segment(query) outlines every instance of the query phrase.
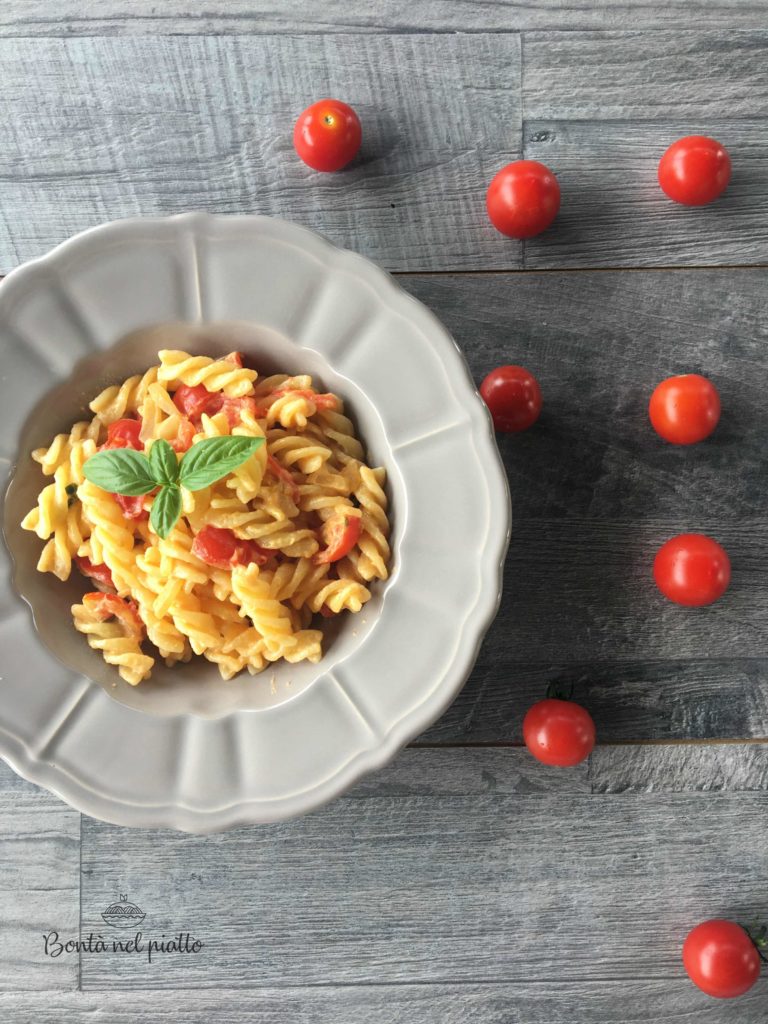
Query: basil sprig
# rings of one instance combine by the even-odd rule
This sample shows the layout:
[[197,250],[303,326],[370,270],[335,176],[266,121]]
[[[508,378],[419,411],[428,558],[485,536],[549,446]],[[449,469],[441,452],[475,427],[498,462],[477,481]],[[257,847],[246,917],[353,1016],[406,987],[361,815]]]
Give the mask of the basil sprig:
[[140,496],[159,488],[153,500],[150,519],[151,524],[158,536],[166,538],[179,518],[182,506],[181,486],[193,492],[208,487],[242,465],[265,442],[263,437],[228,436],[204,439],[194,444],[179,460],[171,445],[163,439],[154,440],[148,456],[129,448],[100,451],[84,462],[83,471],[86,479],[105,491],[128,496]]

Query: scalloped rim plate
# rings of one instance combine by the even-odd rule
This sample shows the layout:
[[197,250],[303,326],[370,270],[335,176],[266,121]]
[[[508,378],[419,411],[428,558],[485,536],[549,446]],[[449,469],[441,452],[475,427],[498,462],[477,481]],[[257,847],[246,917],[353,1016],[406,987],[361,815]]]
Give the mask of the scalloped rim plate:
[[[166,826],[197,833],[283,819],[309,811],[339,795],[364,774],[378,768],[440,716],[464,685],[498,605],[511,520],[508,486],[488,414],[455,343],[433,314],[367,259],[335,247],[309,230],[267,217],[187,214],[176,217],[117,221],[84,232],[10,273],[0,288],[0,343],[6,380],[14,381],[13,393],[4,397],[2,434],[14,447],[31,408],[88,353],[109,347],[135,329],[172,321],[256,323],[317,354],[363,392],[377,412],[400,482],[396,566],[375,621],[362,640],[327,671],[320,661],[316,679],[290,699],[264,709],[235,708],[218,715],[148,714],[111,698],[102,686],[55,659],[39,639],[28,609],[13,590],[11,555],[3,546],[0,596],[0,755],[22,776],[54,792],[79,811],[113,823],[141,827]],[[9,480],[15,459],[27,457],[14,449],[1,451],[3,472]]]

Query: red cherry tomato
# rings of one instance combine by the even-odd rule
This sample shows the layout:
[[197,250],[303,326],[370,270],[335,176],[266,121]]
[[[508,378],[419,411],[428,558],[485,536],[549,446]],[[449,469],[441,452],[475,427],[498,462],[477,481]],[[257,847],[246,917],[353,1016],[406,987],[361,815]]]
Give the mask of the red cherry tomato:
[[149,519],[149,513],[144,505],[144,495],[136,496],[130,496],[118,494],[112,494],[121,509],[124,518],[137,521],[145,521]]
[[731,162],[727,150],[716,140],[704,136],[694,135],[679,139],[669,147],[660,160],[658,171],[658,178],[661,188],[670,199],[681,204],[695,206],[708,204],[718,197],[726,188],[731,176]]
[[681,534],[670,539],[659,549],[654,562],[654,577],[659,590],[670,600],[683,606],[696,607],[711,604],[724,594],[729,585],[731,572],[730,561],[726,552],[717,542],[702,534]]
[[102,449],[131,448],[143,452],[144,446],[139,436],[142,424],[140,419],[125,418],[112,422],[107,428],[107,441],[102,445]]
[[507,165],[494,176],[487,191],[486,204],[489,218],[498,231],[513,238],[522,239],[537,235],[549,227],[557,214],[560,204],[560,188],[555,175],[544,165],[536,161],[520,160]]
[[338,561],[349,553],[358,541],[361,531],[361,516],[354,516],[341,512],[332,516],[324,523],[322,533],[326,548],[317,553],[314,557],[315,564],[323,564]]
[[195,536],[191,550],[194,555],[207,564],[218,568],[231,569],[237,565],[246,565],[254,562],[260,565],[266,564],[272,552],[260,547],[255,541],[240,539],[230,530],[209,525],[205,527]]
[[720,418],[721,407],[718,392],[712,383],[699,374],[687,374],[667,378],[655,388],[649,403],[649,416],[654,429],[664,439],[674,444],[687,445],[704,440],[713,432]]
[[140,638],[144,635],[144,625],[140,617],[137,605],[132,598],[123,599],[113,594],[105,594],[101,592],[92,592],[83,596],[83,604],[99,619],[103,621],[114,617],[118,619],[125,628],[127,635]]
[[480,393],[490,410],[496,430],[503,432],[518,432],[527,429],[534,424],[539,417],[542,407],[541,391],[537,380],[530,372],[521,366],[507,365],[492,370],[485,378],[480,387]]
[[684,943],[682,955],[685,969],[694,984],[709,995],[718,998],[735,998],[747,992],[758,979],[761,963],[757,949],[745,929],[733,922],[715,919],[701,923],[689,933]]
[[293,139],[295,150],[302,161],[315,170],[327,172],[340,170],[352,160],[360,148],[362,133],[359,118],[353,109],[343,102],[332,99],[323,99],[304,110],[297,120],[294,129]]
[[114,583],[111,572],[108,566],[104,564],[94,565],[87,557],[81,556],[77,556],[74,560],[77,567],[81,574],[92,579],[97,583],[109,588],[114,589]]
[[530,707],[523,721],[523,737],[528,750],[537,760],[549,765],[564,767],[573,766],[583,761],[593,750],[595,743],[595,726],[590,714],[581,706],[570,701],[553,698],[547,698]]

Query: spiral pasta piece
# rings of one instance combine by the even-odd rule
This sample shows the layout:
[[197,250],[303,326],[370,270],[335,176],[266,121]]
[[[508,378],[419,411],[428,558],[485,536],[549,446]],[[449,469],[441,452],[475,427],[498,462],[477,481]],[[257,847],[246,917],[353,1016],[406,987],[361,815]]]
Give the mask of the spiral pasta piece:
[[89,408],[102,423],[107,426],[131,413],[137,413],[143,404],[149,388],[157,379],[157,367],[152,367],[142,375],[136,375],[129,378],[121,384],[107,387],[90,403]]
[[124,635],[122,628],[117,622],[101,621],[84,605],[75,603],[71,609],[75,628],[86,636],[89,646],[100,652],[107,663],[118,668],[119,674],[125,681],[134,686],[149,677],[155,660],[150,656],[143,653],[137,639]]
[[158,353],[161,363],[158,372],[158,380],[173,385],[184,384],[192,387],[202,384],[211,392],[221,391],[229,397],[243,397],[253,393],[253,383],[257,377],[257,373],[227,360],[215,360],[206,356],[193,356],[185,352],[176,350],[162,350]]
[[330,580],[319,588],[311,597],[309,604],[313,611],[318,612],[324,605],[332,612],[337,614],[343,611],[359,612],[364,604],[371,598],[371,593],[363,584],[347,579]]
[[232,580],[233,592],[240,605],[241,614],[248,617],[263,640],[267,650],[273,652],[287,650],[295,641],[292,634],[290,616],[281,602],[272,596],[269,581],[260,576],[258,567],[252,564],[246,567],[238,566],[232,570]]

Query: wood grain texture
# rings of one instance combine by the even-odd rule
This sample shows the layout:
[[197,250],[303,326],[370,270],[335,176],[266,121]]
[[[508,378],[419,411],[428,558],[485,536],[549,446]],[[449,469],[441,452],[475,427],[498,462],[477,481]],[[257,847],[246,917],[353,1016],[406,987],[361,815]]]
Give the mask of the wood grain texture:
[[768,788],[768,743],[754,744],[734,744],[626,746],[617,747],[607,746],[596,749],[589,762],[589,778],[593,793],[653,792],[709,792],[748,791],[765,792]]
[[632,31],[598,32],[533,32],[525,35],[523,99],[525,120],[669,120],[677,122],[689,117],[691,132],[718,118],[733,121],[767,114],[768,80],[764,73],[768,44],[768,22],[763,22],[762,31],[737,31],[733,24],[727,32],[694,30],[651,33]]
[[[523,712],[552,678],[564,676],[594,711],[604,740],[768,736],[768,592],[765,585],[768,551],[764,514],[768,468],[764,438],[768,432],[765,304],[766,270],[751,270],[613,272],[404,277],[402,284],[439,314],[460,344],[478,381],[494,366],[510,362],[529,366],[543,383],[544,413],[533,431],[498,438],[513,496],[513,534],[500,613],[489,633],[468,686],[444,718],[426,735],[430,741],[519,741]],[[734,568],[732,589],[721,603],[692,613],[662,600],[651,579],[652,558],[661,542],[685,529],[712,533],[729,549]],[[672,373],[696,370],[714,379],[723,397],[723,422],[710,440],[693,448],[677,448],[660,441],[647,422],[647,400],[656,382]]]
[[670,27],[756,28],[765,27],[768,11],[765,0],[675,0],[663,4],[656,0],[602,0],[593,4],[563,0],[397,0],[326,0],[321,4],[307,4],[300,0],[221,0],[211,1],[168,0],[160,5],[153,0],[102,0],[88,8],[76,0],[65,0],[55,5],[49,0],[7,0],[0,13],[0,33],[11,36],[23,35],[198,34],[292,32],[297,30],[333,33],[411,32],[469,32],[538,29],[578,30],[634,27],[649,30]]
[[[561,211],[552,229],[524,243],[524,265],[529,268],[570,267],[753,265],[766,263],[768,248],[768,177],[765,173],[765,153],[768,148],[768,119],[752,116],[731,120],[700,117],[687,120],[642,121],[527,121],[525,127],[525,157],[545,162],[558,176],[563,195]],[[715,137],[728,147],[734,165],[733,177],[723,197],[708,207],[685,207],[670,201],[661,191],[656,177],[659,158],[675,139],[697,132]],[[739,108],[744,111],[750,106],[745,99]]]
[[[410,750],[369,782],[365,799],[352,794],[301,820],[270,827],[246,828],[207,838],[118,828],[83,819],[83,929],[98,927],[101,912],[118,892],[127,892],[144,910],[143,936],[190,931],[206,944],[196,957],[172,953],[151,964],[139,956],[82,954],[83,989],[216,988],[407,984],[493,983],[486,996],[491,1003],[496,985],[539,981],[556,986],[573,983],[666,980],[673,1000],[687,986],[679,962],[680,944],[691,923],[707,916],[748,917],[767,914],[768,852],[764,843],[768,792],[665,792],[515,791],[519,775],[535,777],[539,769],[523,749],[503,752],[454,750],[447,766],[444,751]],[[450,770],[454,783],[435,792],[431,759],[438,777]],[[618,1000],[609,1019],[626,1020],[631,1004]],[[686,755],[686,747],[663,748],[665,763]],[[622,774],[619,762],[603,774],[608,781]]]
[[[562,210],[552,230],[525,243],[525,267],[712,265],[765,263],[768,238],[768,182],[763,159],[768,143],[768,78],[762,73],[768,56],[768,23],[761,32],[689,32],[532,33],[525,35],[523,97],[525,127],[524,156],[543,161],[557,173],[563,193]],[[717,137],[730,151],[735,171],[724,197],[708,208],[684,208],[670,202],[657,185],[657,165],[662,154],[675,139],[695,132]]]
[[80,815],[63,804],[60,799],[20,779],[5,763],[0,761],[0,951],[0,991],[47,990],[74,990],[78,983],[78,959],[48,957],[44,955],[43,934],[56,929],[76,934],[79,920]]
[[[111,218],[202,209],[220,213],[256,212],[287,217],[315,228],[337,244],[359,250],[391,269],[433,269],[520,266],[520,244],[495,236],[484,211],[484,186],[498,167],[520,154],[520,37],[508,34],[461,36],[332,36],[15,39],[0,41],[4,80],[0,104],[0,178],[4,184],[0,221],[0,270],[42,253],[76,231]],[[300,110],[323,95],[339,95],[356,107],[365,125],[362,152],[348,171],[318,175],[299,161],[292,146],[293,124]]]
[[468,1024],[616,1024],[620,1012],[622,1024],[751,1024],[764,1024],[765,988],[761,983],[745,997],[726,1003],[707,998],[681,977],[674,982],[656,980],[475,984],[336,986],[268,988],[257,986],[248,990],[131,992],[128,1000],[124,992],[91,992],[68,995],[36,994],[20,997],[0,995],[0,1014],[12,1024],[34,1020],[38,1024],[90,1024],[94,1021],[115,1024],[209,1024],[213,1019],[219,1024],[313,1024],[425,1024]]

